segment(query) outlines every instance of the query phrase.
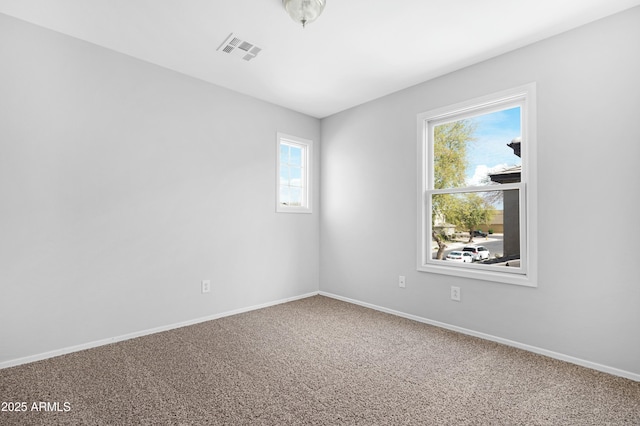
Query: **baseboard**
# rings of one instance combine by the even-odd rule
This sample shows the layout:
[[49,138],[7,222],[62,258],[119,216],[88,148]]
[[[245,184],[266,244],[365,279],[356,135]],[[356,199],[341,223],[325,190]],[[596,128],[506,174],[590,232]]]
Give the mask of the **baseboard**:
[[379,311],[427,324],[487,340],[524,350],[581,366],[602,372],[640,382],[640,374],[638,374],[585,360],[560,353],[503,338],[472,330],[437,321],[402,312],[334,294],[321,291],[317,294],[346,302],[373,309]]
[[0,369],[7,368],[42,360],[101,346],[174,329],[192,325],[221,318],[285,303],[313,296],[318,295],[318,291],[278,300],[261,304],[238,309],[195,319],[168,325],[126,334],[73,346],[11,360],[0,362]]
[[318,295],[328,297],[423,323],[517,348],[606,373],[640,382],[640,374],[634,373],[533,346],[507,339],[433,320],[372,304],[326,292],[320,291],[296,296],[216,314],[191,320],[104,339],[11,360],[0,362],[0,369],[8,368],[105,345],[187,326],[247,312]]

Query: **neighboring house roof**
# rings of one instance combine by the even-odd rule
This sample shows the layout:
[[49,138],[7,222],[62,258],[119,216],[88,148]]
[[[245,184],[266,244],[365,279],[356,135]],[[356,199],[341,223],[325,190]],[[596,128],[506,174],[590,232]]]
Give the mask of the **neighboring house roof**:
[[[521,173],[522,169],[521,164],[517,166],[510,167],[498,172],[489,175],[490,181],[502,184],[521,182]],[[515,155],[521,158],[521,138],[519,137],[513,139],[507,146],[513,149]]]
[[499,172],[494,173],[489,175],[490,181],[502,184],[521,182],[521,172],[522,168],[520,165],[505,169]]
[[517,137],[519,138],[515,138],[506,146],[508,146],[513,149],[515,155],[519,157],[521,157],[521,137]]

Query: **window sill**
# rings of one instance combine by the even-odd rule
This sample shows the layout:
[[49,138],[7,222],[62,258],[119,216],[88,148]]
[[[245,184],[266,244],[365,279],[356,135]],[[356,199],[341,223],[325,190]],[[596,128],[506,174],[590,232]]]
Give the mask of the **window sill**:
[[290,207],[278,206],[276,210],[277,213],[292,213],[311,214],[312,212],[313,211],[309,208],[303,207]]
[[530,287],[537,287],[537,283],[530,272],[525,274],[517,272],[502,272],[482,270],[463,264],[457,264],[454,266],[448,266],[444,264],[424,264],[417,267],[418,271],[438,274],[468,278],[479,280]]

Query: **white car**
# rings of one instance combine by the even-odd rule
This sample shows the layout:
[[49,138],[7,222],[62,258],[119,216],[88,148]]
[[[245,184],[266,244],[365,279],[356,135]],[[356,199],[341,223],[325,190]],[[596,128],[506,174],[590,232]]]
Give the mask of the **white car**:
[[482,246],[467,246],[463,248],[463,252],[468,252],[472,254],[473,256],[473,260],[476,261],[488,259],[490,257],[490,253],[489,251],[486,247]]
[[446,256],[446,260],[467,263],[472,263],[473,261],[473,255],[471,252],[463,251],[452,251]]

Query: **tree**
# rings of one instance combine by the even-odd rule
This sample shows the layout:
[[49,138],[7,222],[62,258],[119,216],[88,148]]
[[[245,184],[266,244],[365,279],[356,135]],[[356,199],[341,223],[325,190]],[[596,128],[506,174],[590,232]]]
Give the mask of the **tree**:
[[469,120],[461,120],[453,122],[439,125],[434,128],[434,189],[440,189],[460,187],[465,185],[465,177],[468,164],[467,157],[467,144],[476,140],[474,134],[476,127],[474,123]]
[[456,202],[452,204],[448,212],[448,219],[452,221],[455,225],[463,228],[469,230],[469,243],[473,242],[473,234],[478,225],[488,223],[491,219],[493,215],[493,207],[481,196],[476,193],[464,193],[456,198]]
[[450,194],[435,194],[432,198],[432,237],[438,246],[438,250],[436,254],[436,259],[442,260],[444,251],[447,247],[444,238],[435,231],[435,223],[438,215],[442,221],[446,220],[444,213],[450,211],[452,206],[451,204],[452,198]]
[[[466,169],[468,165],[467,156],[467,144],[474,141],[475,124],[469,120],[459,120],[454,122],[446,123],[434,127],[433,161],[434,167],[434,189],[441,189],[465,186]],[[436,233],[433,226],[437,217],[442,217],[448,220],[450,215],[454,210],[455,198],[449,194],[439,194],[432,197],[432,237],[438,246],[437,259],[442,259],[444,251],[447,247],[442,237]]]

